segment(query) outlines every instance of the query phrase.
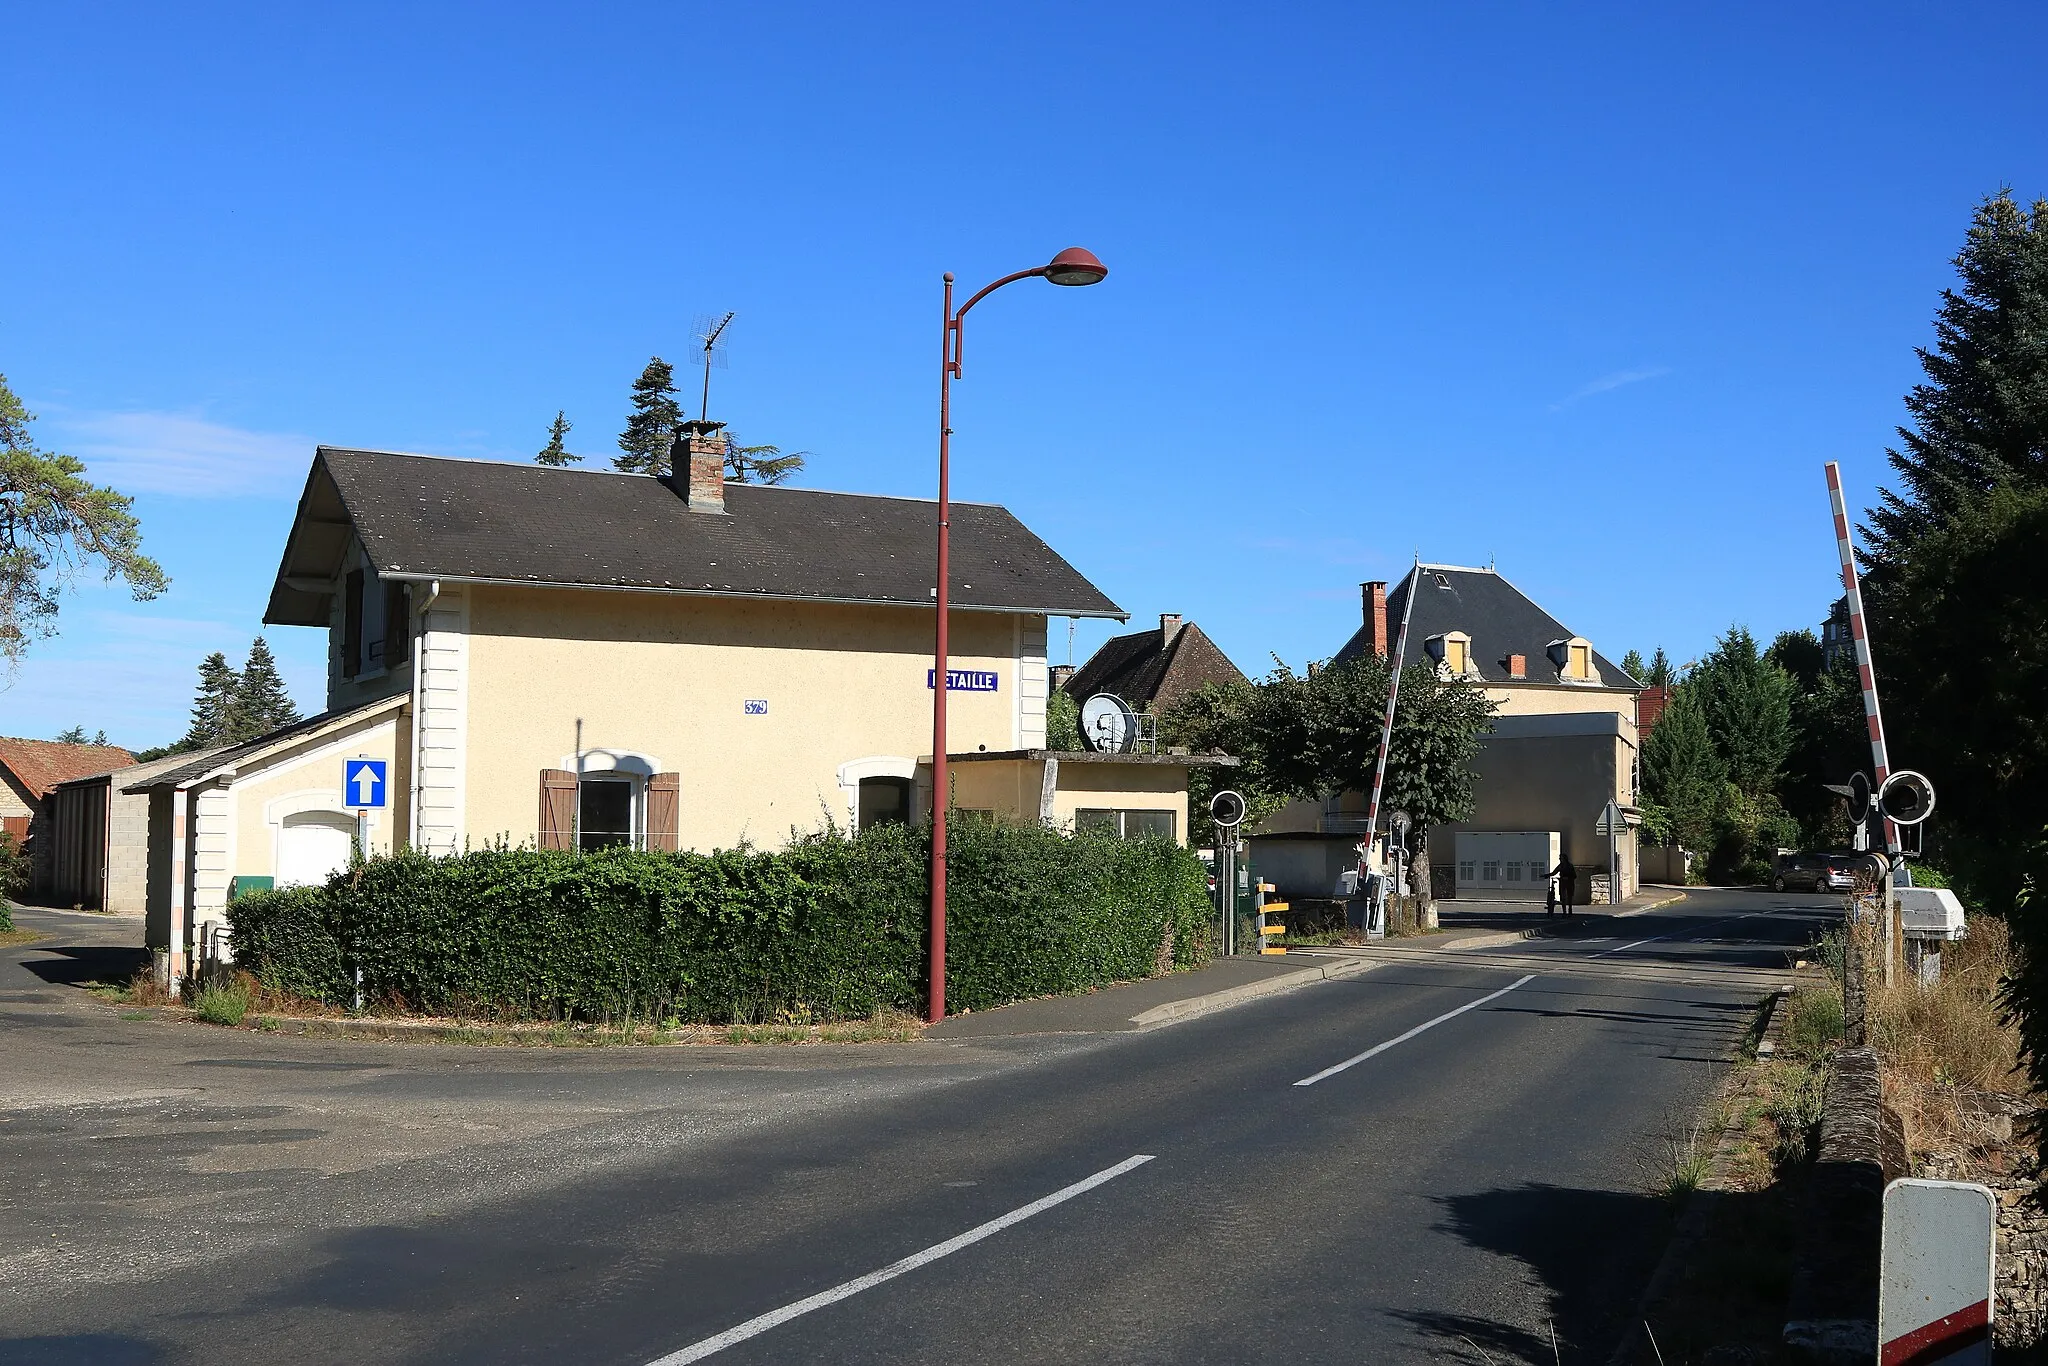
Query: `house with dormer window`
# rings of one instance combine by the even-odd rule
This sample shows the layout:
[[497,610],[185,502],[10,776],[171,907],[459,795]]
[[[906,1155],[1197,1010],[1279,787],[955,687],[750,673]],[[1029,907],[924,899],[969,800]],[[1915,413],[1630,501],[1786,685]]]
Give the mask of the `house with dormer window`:
[[[1635,821],[1640,748],[1636,704],[1643,685],[1493,569],[1420,563],[1391,591],[1383,580],[1362,584],[1362,622],[1331,663],[1391,653],[1405,613],[1409,627],[1401,667],[1428,662],[1445,678],[1462,679],[1482,688],[1498,707],[1475,763],[1477,811],[1471,820],[1430,831],[1430,856],[1437,895],[1541,901],[1547,882],[1532,857],[1487,857],[1484,841],[1465,840],[1470,857],[1460,857],[1460,834],[1554,834],[1561,855],[1580,870],[1580,896],[1609,877],[1609,837],[1601,831],[1603,813],[1612,801],[1627,823]],[[1265,828],[1274,833],[1363,838],[1364,796],[1345,792],[1316,804],[1296,804]],[[1621,897],[1638,886],[1634,825],[1615,838]]]
[[[665,851],[778,846],[796,832],[925,819],[930,807],[935,506],[931,501],[725,482],[721,423],[686,422],[673,450],[674,474],[657,476],[323,447],[316,452],[270,595],[266,623],[323,631],[329,648],[325,710],[289,728],[153,773],[130,788],[150,796],[149,941],[181,955],[201,941],[238,887],[319,882],[347,864],[352,847],[449,853],[500,841],[562,850],[624,845]],[[1049,616],[1125,618],[1126,613],[1003,507],[956,500],[952,505],[950,719],[954,805],[1066,826],[1097,809],[1136,814],[1130,828],[1186,837],[1187,756],[1048,754],[1046,627]]]

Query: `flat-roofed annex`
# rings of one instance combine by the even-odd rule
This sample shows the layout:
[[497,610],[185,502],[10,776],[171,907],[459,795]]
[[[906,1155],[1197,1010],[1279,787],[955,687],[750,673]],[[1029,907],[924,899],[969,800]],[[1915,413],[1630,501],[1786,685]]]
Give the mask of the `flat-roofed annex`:
[[[319,446],[294,518],[264,620],[271,624],[325,626],[330,620],[330,597],[352,534],[382,577],[917,606],[930,605],[935,562],[935,505],[927,500],[728,483],[723,517],[694,512],[668,484],[650,476]],[[952,598],[954,609],[1124,619],[1128,615],[1006,509],[989,503],[952,502]]]

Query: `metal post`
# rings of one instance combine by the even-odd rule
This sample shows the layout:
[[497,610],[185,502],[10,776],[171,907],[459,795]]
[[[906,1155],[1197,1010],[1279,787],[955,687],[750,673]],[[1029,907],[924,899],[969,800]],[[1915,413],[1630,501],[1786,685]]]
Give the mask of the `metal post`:
[[955,371],[956,340],[959,327],[952,305],[954,276],[948,271],[943,276],[943,315],[937,518],[937,541],[934,597],[936,621],[932,686],[933,704],[932,835],[927,1020],[937,1024],[945,1015],[947,812],[949,801],[947,755],[947,697],[949,646],[948,619],[949,595],[949,481],[950,381]]
[[[1091,284],[1103,278],[1101,265],[1079,249],[1068,249],[1048,265],[1012,273],[989,284],[954,309],[952,272],[943,273],[942,345],[937,514],[937,558],[933,596],[936,617],[932,687],[933,699],[932,843],[927,1018],[934,1023],[945,1018],[947,810],[950,799],[947,756],[947,677],[949,657],[950,551],[949,510],[950,381],[961,376],[964,316],[977,302],[999,288],[1027,278],[1047,278],[1058,284]],[[1061,268],[1072,269],[1074,256],[1095,268],[1091,278],[1062,278]]]

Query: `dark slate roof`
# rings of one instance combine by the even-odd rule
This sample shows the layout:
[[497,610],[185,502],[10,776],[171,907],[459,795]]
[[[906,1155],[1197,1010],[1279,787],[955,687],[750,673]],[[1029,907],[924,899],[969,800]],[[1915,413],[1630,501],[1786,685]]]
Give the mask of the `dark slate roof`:
[[[1470,636],[1472,665],[1487,682],[1509,682],[1506,658],[1511,654],[1526,655],[1528,678],[1522,681],[1558,683],[1556,671],[1545,653],[1552,640],[1571,639],[1575,634],[1493,570],[1421,564],[1387,596],[1388,640],[1397,637],[1406,597],[1419,575],[1422,582],[1409,627],[1402,665],[1426,658],[1424,643],[1432,636],[1459,630]],[[1594,664],[1604,686],[1634,691],[1643,685],[1595,649]],[[1339,664],[1361,655],[1371,647],[1367,631],[1362,625],[1331,662]]]
[[[280,624],[325,625],[328,595],[318,584],[335,577],[351,526],[380,575],[657,590],[714,595],[929,605],[935,558],[935,509],[931,501],[727,483],[724,515],[693,512],[670,486],[650,476],[324,447],[318,450],[264,620]],[[956,608],[1122,618],[1122,610],[1002,506],[956,501],[952,506],[952,594]]]
[[276,748],[380,711],[392,709],[407,699],[402,695],[384,698],[346,710],[320,713],[243,742],[196,753],[191,760],[181,765],[144,775],[121,789],[126,793],[141,793],[160,787],[172,787],[202,777],[218,769],[233,767],[246,759],[264,754]]
[[1246,677],[1194,623],[1186,622],[1167,640],[1164,627],[1114,637],[1104,643],[1063,687],[1078,700],[1105,691],[1131,704],[1165,706],[1209,683],[1244,682]]

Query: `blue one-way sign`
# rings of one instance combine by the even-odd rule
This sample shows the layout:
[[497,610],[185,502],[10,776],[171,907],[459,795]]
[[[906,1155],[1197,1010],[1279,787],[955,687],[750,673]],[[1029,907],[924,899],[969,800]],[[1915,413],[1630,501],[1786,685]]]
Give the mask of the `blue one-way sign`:
[[347,804],[355,808],[383,808],[386,804],[387,778],[387,760],[357,758],[345,761],[344,791]]

